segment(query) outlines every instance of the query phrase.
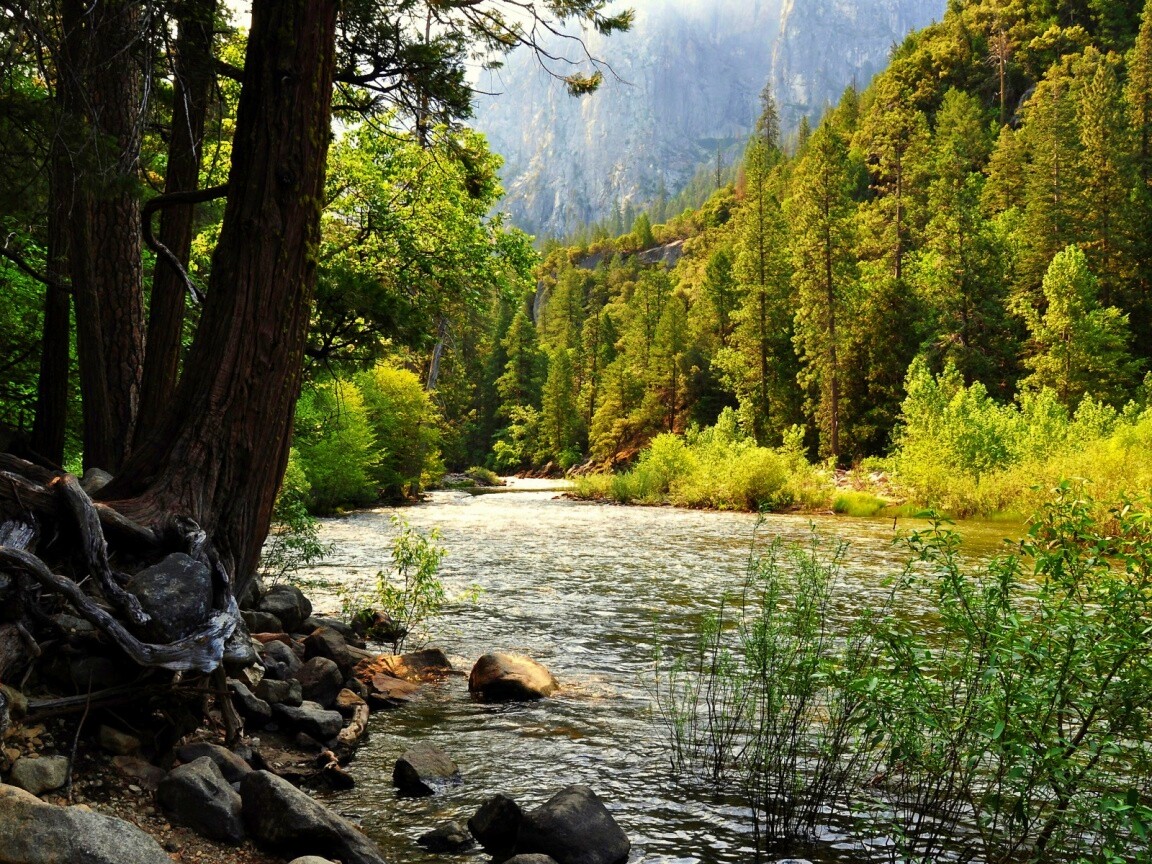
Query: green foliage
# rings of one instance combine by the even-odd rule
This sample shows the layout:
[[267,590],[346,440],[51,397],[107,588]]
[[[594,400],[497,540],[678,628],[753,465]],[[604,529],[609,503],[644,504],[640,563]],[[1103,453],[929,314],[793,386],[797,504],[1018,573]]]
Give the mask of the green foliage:
[[378,465],[375,441],[363,395],[356,383],[337,380],[314,385],[303,392],[297,406],[295,426],[295,445],[308,486],[309,510],[321,513],[331,513],[342,507],[367,505],[376,498],[372,475]]
[[381,362],[370,371],[356,378],[373,438],[375,458],[371,467],[371,475],[378,488],[378,496],[385,499],[416,498],[424,488],[436,482],[444,472],[438,448],[440,439],[439,416],[433,401],[414,372]]
[[838,580],[845,549],[813,543],[785,550],[776,542],[752,559],[744,590],[706,618],[694,649],[659,668],[657,700],[676,768],[744,799],[757,821],[758,844],[808,836],[830,807],[855,814],[858,835],[893,838],[897,859],[924,863],[957,857],[1006,864],[1017,861],[1144,861],[1151,852],[1147,827],[1152,764],[1145,696],[1152,684],[1152,656],[1146,647],[1152,602],[1152,511],[1147,500],[1103,508],[1064,484],[1031,522],[1027,536],[1005,554],[974,568],[960,555],[960,538],[940,524],[906,538],[908,564],[877,608],[844,624],[838,604],[849,601]]
[[429,619],[439,614],[449,599],[437,574],[446,551],[438,543],[440,535],[436,528],[426,535],[411,526],[397,514],[392,516],[392,525],[398,533],[392,540],[391,569],[378,571],[371,591],[345,592],[342,598],[344,616],[350,620],[369,612],[383,613],[390,620],[388,637],[394,654],[400,654],[409,640],[423,644],[427,637],[425,629]]
[[260,557],[260,571],[263,578],[273,583],[286,579],[291,580],[298,571],[312,566],[331,554],[334,545],[323,543],[319,538],[319,523],[308,511],[311,489],[301,464],[298,452],[294,447],[290,452],[288,464],[275,505],[271,527]]

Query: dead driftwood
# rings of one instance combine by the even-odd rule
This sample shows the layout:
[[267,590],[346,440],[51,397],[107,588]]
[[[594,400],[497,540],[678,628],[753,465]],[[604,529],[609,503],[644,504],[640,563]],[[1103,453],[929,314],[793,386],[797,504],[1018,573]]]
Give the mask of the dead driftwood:
[[[74,475],[36,465],[8,454],[0,454],[0,683],[14,683],[40,656],[44,637],[53,637],[52,616],[63,614],[86,621],[130,663],[142,668],[208,675],[219,671],[231,644],[245,639],[231,580],[204,531],[189,519],[169,518],[157,526],[140,525],[104,503],[93,502]],[[164,644],[148,640],[150,617],[137,596],[126,588],[132,573],[179,551],[203,565],[211,575],[212,599],[207,619],[182,638]]]

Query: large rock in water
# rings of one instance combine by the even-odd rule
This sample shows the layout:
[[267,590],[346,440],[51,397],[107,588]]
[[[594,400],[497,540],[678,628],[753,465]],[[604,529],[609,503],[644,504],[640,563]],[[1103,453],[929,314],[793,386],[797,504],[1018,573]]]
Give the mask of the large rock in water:
[[630,841],[592,789],[582,785],[574,785],[563,789],[542,806],[524,815],[515,849],[517,855],[535,853],[550,856],[559,864],[619,864],[627,860],[630,849]]
[[468,821],[468,828],[484,849],[497,858],[505,858],[514,849],[523,815],[521,808],[513,799],[501,794],[497,794],[484,803],[480,808]]
[[135,826],[122,820],[96,813],[84,807],[59,807],[47,804],[29,793],[11,786],[0,785],[0,864],[159,864],[172,864],[171,859],[154,839]]
[[316,802],[285,780],[265,771],[253,771],[241,784],[244,820],[252,837],[261,845],[275,852],[295,856],[312,854],[338,859],[347,864],[386,864],[377,846],[350,823]]
[[427,744],[418,744],[403,754],[394,766],[393,783],[404,794],[419,797],[433,795],[449,786],[457,785],[462,782],[458,766],[447,754],[437,748]]
[[211,575],[207,567],[182,553],[173,553],[157,564],[140,571],[133,576],[126,588],[139,599],[141,607],[153,620],[148,626],[148,635],[155,641],[168,643],[189,635],[203,626],[209,617],[212,601],[212,584]]
[[483,655],[475,664],[469,677],[469,690],[480,699],[493,702],[533,700],[549,696],[560,688],[556,680],[544,666],[527,656],[511,653],[496,652]]
[[211,756],[204,755],[189,763],[173,769],[158,786],[157,800],[161,807],[177,821],[207,838],[236,845],[244,840],[244,828],[241,813],[242,805],[240,797],[225,778],[220,768]]

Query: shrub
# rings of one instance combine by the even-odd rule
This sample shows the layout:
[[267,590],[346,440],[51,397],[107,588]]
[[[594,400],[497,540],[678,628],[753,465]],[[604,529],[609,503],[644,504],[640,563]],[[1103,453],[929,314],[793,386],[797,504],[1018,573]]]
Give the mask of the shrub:
[[376,498],[372,474],[377,462],[375,442],[361,392],[354,383],[336,380],[315,385],[303,393],[298,401],[295,426],[295,443],[301,467],[307,480],[309,509],[321,513],[331,513],[342,507],[366,505]]
[[410,371],[382,362],[370,371],[358,376],[357,382],[363,394],[367,419],[375,439],[377,454],[369,474],[378,486],[378,496],[391,500],[414,498],[425,488],[443,476],[444,470],[439,451],[440,435],[439,414],[418,376]]
[[300,570],[315,564],[331,553],[333,546],[319,540],[319,523],[308,511],[310,488],[296,449],[292,448],[282,484],[276,500],[271,527],[261,554],[260,571],[263,578],[272,583],[291,578]]

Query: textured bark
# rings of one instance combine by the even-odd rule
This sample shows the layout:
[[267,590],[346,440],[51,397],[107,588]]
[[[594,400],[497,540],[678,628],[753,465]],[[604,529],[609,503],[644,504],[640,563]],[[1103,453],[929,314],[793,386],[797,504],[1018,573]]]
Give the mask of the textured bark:
[[[174,105],[164,194],[193,191],[198,188],[204,129],[213,77],[212,42],[216,0],[187,0],[177,7],[178,31],[176,46]],[[185,288],[182,275],[162,257],[157,260],[151,294],[145,359],[135,437],[137,443],[142,442],[158,425],[174,394],[178,377],[185,308]],[[161,212],[159,241],[187,268],[193,234],[194,205],[188,204],[167,207]]]
[[158,431],[148,437],[100,497],[139,521],[155,522],[165,513],[181,513],[195,520],[211,537],[226,566],[235,574],[237,593],[242,593],[255,568],[287,457],[314,292],[335,57],[336,0],[256,0],[253,14],[234,141],[229,195],[204,310],[176,395]]

